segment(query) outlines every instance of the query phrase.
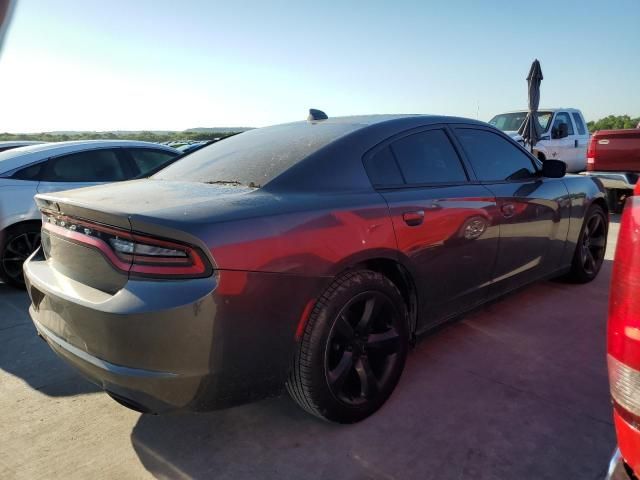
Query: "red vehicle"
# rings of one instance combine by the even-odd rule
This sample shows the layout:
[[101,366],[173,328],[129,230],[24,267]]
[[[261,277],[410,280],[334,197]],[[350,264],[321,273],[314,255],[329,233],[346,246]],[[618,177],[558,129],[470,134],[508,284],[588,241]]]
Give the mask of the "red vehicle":
[[627,200],[621,223],[612,277],[608,325],[607,356],[611,394],[614,407],[614,420],[618,442],[618,447],[611,461],[607,479],[612,480],[635,480],[640,477],[640,294],[640,182],[635,186],[635,195]]
[[586,174],[598,177],[602,182],[608,193],[609,207],[612,212],[619,212],[624,204],[625,198],[631,194],[640,174],[640,128],[634,129],[606,130],[597,131],[590,139],[587,154],[587,170]]

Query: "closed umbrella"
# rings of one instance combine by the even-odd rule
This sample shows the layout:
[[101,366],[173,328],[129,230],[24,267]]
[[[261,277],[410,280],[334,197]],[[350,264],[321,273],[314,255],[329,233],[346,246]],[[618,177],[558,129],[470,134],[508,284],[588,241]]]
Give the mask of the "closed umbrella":
[[535,59],[531,66],[529,73],[526,79],[528,83],[528,103],[529,111],[523,123],[520,127],[518,131],[526,143],[530,145],[532,153],[534,146],[540,138],[542,130],[537,118],[537,114],[539,106],[540,94],[540,86],[543,76],[539,61]]

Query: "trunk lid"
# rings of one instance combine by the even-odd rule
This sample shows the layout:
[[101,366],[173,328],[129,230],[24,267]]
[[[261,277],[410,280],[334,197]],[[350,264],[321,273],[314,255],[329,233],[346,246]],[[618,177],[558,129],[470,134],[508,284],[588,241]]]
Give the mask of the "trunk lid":
[[[256,215],[256,207],[265,202],[265,198],[271,196],[256,189],[233,184],[210,184],[153,180],[146,179],[59,192],[36,195],[36,201],[43,214],[43,250],[50,265],[64,275],[104,292],[115,293],[127,282],[133,262],[122,261],[113,251],[106,236],[101,233],[102,229],[112,236],[146,235],[194,246],[213,264],[213,260],[206,241],[212,223],[227,220],[236,220],[244,215]],[[86,228],[89,232],[77,242],[78,234],[84,234]],[[88,240],[86,235],[94,237]]]

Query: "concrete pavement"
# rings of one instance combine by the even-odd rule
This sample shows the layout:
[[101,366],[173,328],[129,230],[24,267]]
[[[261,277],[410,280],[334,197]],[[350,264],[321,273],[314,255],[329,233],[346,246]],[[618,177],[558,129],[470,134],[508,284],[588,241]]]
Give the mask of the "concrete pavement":
[[[36,335],[27,314],[27,294],[0,285],[0,478],[34,479],[57,478],[203,478],[228,479],[254,478],[331,479],[601,479],[615,443],[609,400],[605,358],[606,313],[613,241],[606,262],[596,282],[579,286],[558,282],[542,282],[490,305],[422,339],[410,356],[406,370],[394,395],[378,414],[352,427],[327,424],[304,413],[286,396],[210,414],[160,416],[142,415],[119,406],[63,364]],[[617,235],[617,224],[612,225],[610,241]]]

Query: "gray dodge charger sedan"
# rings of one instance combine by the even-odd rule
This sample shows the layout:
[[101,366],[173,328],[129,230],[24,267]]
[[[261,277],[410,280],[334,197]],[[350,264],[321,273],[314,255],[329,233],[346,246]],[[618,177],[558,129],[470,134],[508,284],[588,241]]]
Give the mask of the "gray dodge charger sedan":
[[460,314],[536,280],[563,275],[577,283],[595,279],[603,262],[609,218],[602,185],[588,177],[565,175],[565,164],[550,159],[542,163],[503,133],[485,123],[459,118],[417,115],[330,118],[315,110],[306,121],[252,130],[200,149],[147,179],[35,196],[43,219],[42,246],[24,265],[34,325],[53,350],[121,403],[142,412],[197,411],[220,408],[273,395],[285,388],[301,407],[320,418],[345,423],[361,420],[381,407],[399,382],[411,339]]

